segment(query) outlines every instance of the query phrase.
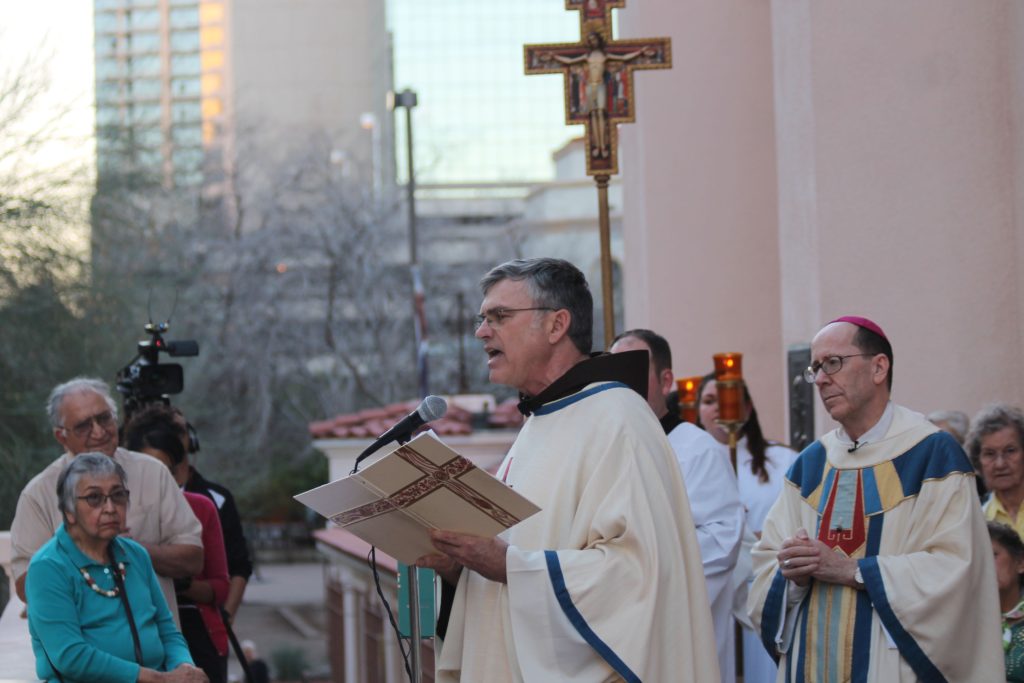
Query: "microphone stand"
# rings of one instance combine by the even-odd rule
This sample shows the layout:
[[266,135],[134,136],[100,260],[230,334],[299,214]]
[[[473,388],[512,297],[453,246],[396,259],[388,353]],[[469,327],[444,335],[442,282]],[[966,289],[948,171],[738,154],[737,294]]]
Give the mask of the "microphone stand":
[[409,566],[408,571],[411,578],[409,586],[410,614],[411,665],[413,677],[411,683],[421,683],[422,677],[421,650],[421,631],[419,601],[418,568],[414,566]]
[[[373,443],[356,457],[353,468],[349,474],[355,474],[358,470],[360,463],[369,456],[382,448],[390,442],[383,443]],[[398,444],[403,444],[409,441],[411,434],[408,434],[403,437],[401,435],[397,440]]]
[[[421,634],[419,588],[418,579],[418,567],[407,565],[409,580],[409,600],[410,636],[411,650],[410,667],[412,676],[411,683],[422,683],[422,668],[420,647],[422,638]],[[354,474],[358,471],[359,463],[368,456],[386,444],[372,444],[358,456],[350,474]],[[406,444],[411,438],[411,432],[396,439],[399,444]],[[399,580],[401,576],[401,570],[399,570]]]
[[[407,568],[409,579],[409,599],[410,605],[409,609],[410,629],[411,659],[410,663],[412,675],[411,683],[421,683],[422,679],[421,644],[420,603],[419,597],[418,568],[410,564]],[[399,439],[400,444],[408,443],[410,434],[403,439]]]

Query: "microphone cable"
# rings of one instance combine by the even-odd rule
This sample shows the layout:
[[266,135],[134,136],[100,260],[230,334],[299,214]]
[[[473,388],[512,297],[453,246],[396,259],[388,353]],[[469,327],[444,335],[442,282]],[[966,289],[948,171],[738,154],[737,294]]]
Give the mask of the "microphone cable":
[[[410,660],[410,656],[391,607],[382,589],[381,583],[376,561],[376,548],[372,545],[366,559],[372,573],[377,594],[383,604],[392,628],[395,634],[403,660],[404,667],[411,683],[413,683],[413,675]],[[419,579],[416,575],[417,568],[410,565],[410,573],[414,575],[414,580]]]

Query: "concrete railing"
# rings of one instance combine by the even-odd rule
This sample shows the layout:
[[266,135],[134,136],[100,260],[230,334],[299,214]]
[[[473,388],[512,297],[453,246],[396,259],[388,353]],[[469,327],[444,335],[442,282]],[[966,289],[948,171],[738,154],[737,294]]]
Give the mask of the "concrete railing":
[[22,617],[25,606],[15,593],[11,564],[10,531],[1,531],[0,536],[0,564],[10,581],[10,599],[0,618],[0,682],[34,682],[40,680],[36,677],[35,658],[32,649],[27,620]]

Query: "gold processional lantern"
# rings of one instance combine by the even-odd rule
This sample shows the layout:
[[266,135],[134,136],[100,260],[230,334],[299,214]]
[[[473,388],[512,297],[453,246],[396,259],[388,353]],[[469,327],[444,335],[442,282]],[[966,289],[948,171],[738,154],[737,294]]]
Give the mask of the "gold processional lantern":
[[702,376],[694,376],[690,377],[682,378],[676,380],[678,392],[679,412],[679,417],[682,421],[694,424],[698,424],[698,408],[699,398],[697,394],[703,378]]
[[713,355],[718,399],[718,417],[715,421],[727,431],[729,442],[730,461],[735,471],[737,465],[737,443],[738,433],[743,424],[743,394],[744,384],[742,374],[742,353],[718,353]]

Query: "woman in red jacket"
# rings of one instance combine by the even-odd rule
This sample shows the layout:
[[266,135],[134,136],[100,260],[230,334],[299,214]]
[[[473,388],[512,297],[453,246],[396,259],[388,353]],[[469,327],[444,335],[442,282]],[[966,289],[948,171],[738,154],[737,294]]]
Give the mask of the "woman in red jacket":
[[[215,504],[203,495],[182,492],[203,527],[204,567],[201,573],[189,579],[175,581],[179,606],[179,615],[182,631],[196,665],[205,671],[211,683],[227,683],[228,636],[220,612],[228,594],[229,582],[222,530]],[[124,428],[124,441],[127,448],[159,459],[168,466],[179,485],[183,485],[189,474],[184,464],[186,435],[165,405],[150,406],[136,415]]]

